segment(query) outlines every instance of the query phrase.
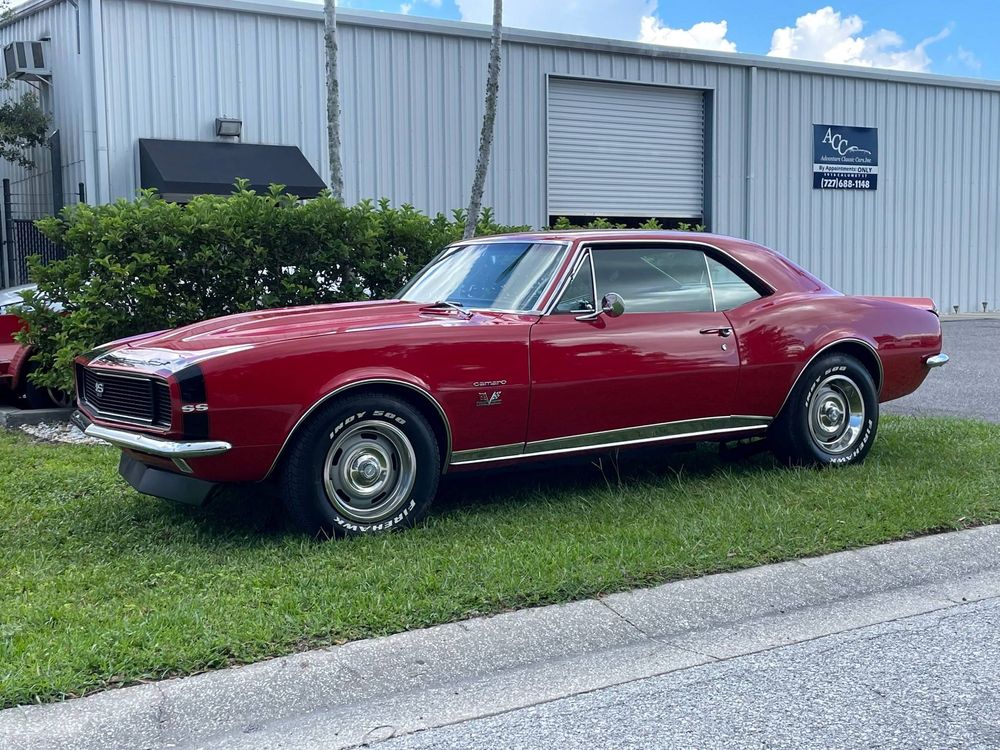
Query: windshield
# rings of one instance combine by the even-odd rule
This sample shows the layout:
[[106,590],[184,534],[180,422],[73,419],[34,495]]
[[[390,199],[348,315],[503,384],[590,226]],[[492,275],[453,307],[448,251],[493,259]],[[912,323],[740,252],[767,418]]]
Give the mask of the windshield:
[[400,299],[419,302],[445,302],[469,308],[521,311],[536,310],[543,293],[550,283],[565,256],[566,246],[561,244],[522,242],[473,242],[469,244],[449,248],[420,272],[399,294]]

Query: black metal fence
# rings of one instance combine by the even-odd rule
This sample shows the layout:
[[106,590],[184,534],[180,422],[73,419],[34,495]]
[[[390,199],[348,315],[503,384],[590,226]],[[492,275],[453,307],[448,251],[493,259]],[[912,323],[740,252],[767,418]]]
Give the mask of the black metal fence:
[[[35,225],[36,220],[52,213],[51,195],[37,196],[14,191],[9,180],[5,178],[2,182],[3,232],[3,242],[0,248],[0,289],[29,283],[28,260],[29,256],[38,256],[43,264],[66,257],[65,249],[44,236]],[[84,189],[81,183],[77,197],[80,202],[85,202]]]

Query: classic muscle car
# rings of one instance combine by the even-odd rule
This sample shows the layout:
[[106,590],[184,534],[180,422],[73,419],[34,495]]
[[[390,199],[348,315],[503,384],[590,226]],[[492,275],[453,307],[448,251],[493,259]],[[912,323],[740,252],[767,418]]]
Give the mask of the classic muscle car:
[[914,392],[931,368],[945,364],[939,321],[931,299],[844,296],[776,252],[746,241],[708,234],[633,231],[512,233],[449,245],[393,299],[273,310],[240,314],[112,343],[77,360],[78,423],[88,434],[122,447],[121,475],[143,494],[202,504],[219,484],[276,480],[291,518],[307,533],[366,534],[412,525],[427,513],[442,473],[645,443],[684,443],[766,437],[782,461],[804,464],[860,463],[873,447],[881,403]]

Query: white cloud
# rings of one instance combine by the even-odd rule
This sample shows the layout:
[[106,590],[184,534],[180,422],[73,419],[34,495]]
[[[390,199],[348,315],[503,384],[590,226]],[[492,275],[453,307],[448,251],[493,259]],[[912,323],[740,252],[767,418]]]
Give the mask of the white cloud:
[[[505,0],[503,8],[504,25],[510,27],[610,38],[635,40],[640,18],[654,14],[656,7],[655,0],[551,0]],[[492,22],[492,0],[456,0],[462,20],[487,24]]]
[[971,70],[976,71],[980,71],[982,68],[982,62],[970,51],[959,45],[955,54],[955,58],[962,64]]
[[412,3],[402,3],[400,6],[400,13],[406,15],[410,14],[412,9],[413,5]]
[[665,25],[656,17],[649,15],[641,17],[639,41],[647,43],[678,47],[694,48],[736,53],[736,44],[726,38],[728,28],[727,21],[711,22],[707,21],[697,23],[688,29],[676,29]]
[[931,61],[926,47],[949,35],[950,29],[946,28],[934,36],[926,38],[911,48],[905,48],[903,39],[893,31],[881,29],[863,37],[864,22],[858,15],[843,16],[831,7],[827,6],[796,19],[795,26],[776,29],[773,33],[769,56],[804,59],[863,66],[923,72],[929,71]]

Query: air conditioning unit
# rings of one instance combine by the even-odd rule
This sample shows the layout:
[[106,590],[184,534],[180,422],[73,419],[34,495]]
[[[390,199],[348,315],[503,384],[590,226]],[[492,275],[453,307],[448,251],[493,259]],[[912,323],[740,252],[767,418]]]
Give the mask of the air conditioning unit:
[[18,41],[7,44],[4,48],[4,62],[6,78],[30,81],[38,81],[47,80],[51,75],[48,63],[48,55],[47,42],[37,41]]

